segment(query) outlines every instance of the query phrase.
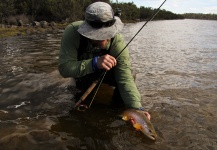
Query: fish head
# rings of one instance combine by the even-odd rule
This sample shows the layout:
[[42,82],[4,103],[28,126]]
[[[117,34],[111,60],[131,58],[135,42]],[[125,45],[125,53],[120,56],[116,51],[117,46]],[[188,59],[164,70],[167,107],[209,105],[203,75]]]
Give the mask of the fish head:
[[153,127],[152,126],[144,125],[140,125],[140,129],[143,134],[144,134],[150,139],[155,141],[157,137],[157,135]]

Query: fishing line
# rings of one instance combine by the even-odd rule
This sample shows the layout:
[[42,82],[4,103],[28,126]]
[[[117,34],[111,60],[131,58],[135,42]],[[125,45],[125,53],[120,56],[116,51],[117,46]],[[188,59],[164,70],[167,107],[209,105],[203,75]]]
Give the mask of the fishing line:
[[153,18],[157,15],[160,10],[161,6],[167,1],[165,0],[164,1],[155,12],[154,15],[151,16],[143,25],[134,36],[126,45],[123,49],[116,57],[116,60],[126,48],[133,40],[139,33],[144,27],[145,25],[146,27],[146,25],[149,21],[153,20]]
[[[127,47],[134,39],[146,25],[149,21],[153,20],[153,18],[157,15],[160,10],[160,9],[166,1],[167,0],[164,0],[162,4],[157,8],[159,9],[156,9],[154,13],[143,25],[138,31],[131,39],[126,45],[119,53],[116,57],[115,59],[118,59],[122,53]],[[88,107],[89,108],[91,107],[93,100],[94,100],[97,93],[100,87],[105,76],[107,72],[108,71],[104,71],[104,73],[100,77],[98,81],[100,81],[95,92],[93,97]],[[118,2],[117,0],[115,1]]]

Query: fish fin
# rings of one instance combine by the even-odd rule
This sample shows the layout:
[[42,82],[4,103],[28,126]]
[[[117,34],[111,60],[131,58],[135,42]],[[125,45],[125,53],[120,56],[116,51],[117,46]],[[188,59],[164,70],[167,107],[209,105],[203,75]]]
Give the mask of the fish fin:
[[126,116],[122,116],[122,120],[127,121],[130,119]]
[[138,130],[142,129],[141,128],[140,124],[136,123],[132,125],[134,126],[133,127],[137,129]]

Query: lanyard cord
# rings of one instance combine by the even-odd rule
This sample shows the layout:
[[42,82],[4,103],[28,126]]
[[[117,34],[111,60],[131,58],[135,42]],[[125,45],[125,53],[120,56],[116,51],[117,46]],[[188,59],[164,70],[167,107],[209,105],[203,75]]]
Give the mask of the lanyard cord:
[[[154,13],[143,25],[133,37],[126,45],[116,57],[116,59],[119,57],[126,48],[133,40],[146,25],[149,21],[153,20],[153,18],[157,15],[160,10],[161,6],[167,1],[165,0],[163,2]],[[100,87],[105,76],[107,72],[108,71],[104,71],[104,72],[101,77],[97,80],[100,81],[97,87],[96,92],[95,92],[93,97],[88,107],[90,108],[94,99],[95,99],[95,97]]]

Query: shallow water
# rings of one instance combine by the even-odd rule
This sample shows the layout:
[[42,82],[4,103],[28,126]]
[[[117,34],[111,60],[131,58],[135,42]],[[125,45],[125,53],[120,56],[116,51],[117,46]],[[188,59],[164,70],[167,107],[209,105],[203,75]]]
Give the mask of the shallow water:
[[[142,103],[152,116],[151,120],[159,137],[156,142],[152,142],[145,138],[143,134],[137,131],[128,123],[123,121],[118,116],[120,109],[111,109],[106,105],[99,105],[93,104],[91,108],[85,112],[72,111],[71,107],[74,102],[74,96],[77,91],[73,86],[68,90],[68,85],[74,85],[73,80],[61,78],[57,71],[58,51],[61,37],[61,33],[23,37],[17,37],[1,39],[0,48],[1,63],[0,78],[0,149],[7,149],[104,149],[173,149],[181,150],[186,149],[203,149],[212,150],[217,149],[217,66],[217,21],[193,20],[177,20],[173,21],[155,21],[149,22],[133,41],[129,46],[131,56],[133,72],[136,78],[136,83],[142,96]],[[123,33],[128,42],[144,23],[144,22],[133,24],[126,24]]]

